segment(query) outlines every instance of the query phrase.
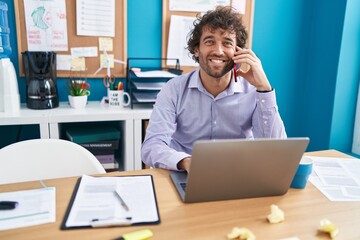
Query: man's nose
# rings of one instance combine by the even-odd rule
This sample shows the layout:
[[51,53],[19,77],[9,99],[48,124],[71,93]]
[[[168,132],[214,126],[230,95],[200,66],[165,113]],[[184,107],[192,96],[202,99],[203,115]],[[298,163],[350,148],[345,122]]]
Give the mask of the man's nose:
[[213,52],[219,55],[225,54],[224,53],[224,51],[223,46],[221,42],[216,42],[218,43],[214,44],[213,48]]

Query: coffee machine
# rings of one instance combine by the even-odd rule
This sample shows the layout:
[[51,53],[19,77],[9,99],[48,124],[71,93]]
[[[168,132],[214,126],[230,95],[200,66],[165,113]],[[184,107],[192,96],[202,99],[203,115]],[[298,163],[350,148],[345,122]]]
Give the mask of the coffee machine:
[[55,108],[59,106],[59,101],[57,88],[56,83],[56,52],[36,52],[26,51],[22,53],[22,55],[25,75],[27,88],[26,87],[27,97],[27,107],[31,109],[46,109]]

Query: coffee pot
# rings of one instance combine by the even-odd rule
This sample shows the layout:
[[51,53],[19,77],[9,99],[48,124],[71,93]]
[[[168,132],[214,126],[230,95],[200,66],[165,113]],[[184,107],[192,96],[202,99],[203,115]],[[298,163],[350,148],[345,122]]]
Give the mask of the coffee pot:
[[31,109],[46,109],[55,108],[59,106],[59,101],[57,88],[56,83],[56,52],[36,52],[26,51],[22,53],[24,69],[26,79],[27,89],[26,88],[27,96],[27,107]]

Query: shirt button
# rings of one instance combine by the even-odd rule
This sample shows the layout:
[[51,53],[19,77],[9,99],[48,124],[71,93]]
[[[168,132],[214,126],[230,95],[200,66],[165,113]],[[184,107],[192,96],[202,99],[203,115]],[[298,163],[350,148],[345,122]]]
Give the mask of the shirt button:
[[216,123],[218,122],[214,121],[214,125],[216,125]]
[[265,119],[264,124],[266,125],[268,123]]
[[266,101],[263,99],[260,101],[263,103]]

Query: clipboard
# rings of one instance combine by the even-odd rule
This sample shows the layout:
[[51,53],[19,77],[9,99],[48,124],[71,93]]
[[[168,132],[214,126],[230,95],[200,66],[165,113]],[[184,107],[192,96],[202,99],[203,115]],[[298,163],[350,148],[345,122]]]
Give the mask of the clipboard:
[[[104,176],[94,177],[84,175],[78,179],[61,225],[60,229],[65,230],[74,229],[93,228],[92,220],[105,219],[109,219],[106,213],[119,214],[123,216],[116,216],[117,219],[121,217],[128,217],[127,213],[132,218],[129,224],[107,225],[100,227],[121,226],[151,225],[160,223],[160,218],[153,179],[152,175],[111,176],[109,177]],[[114,194],[112,199],[111,192],[119,189],[121,196],[119,202],[119,197]],[[95,206],[91,206],[91,203],[98,202],[95,197],[101,198],[99,204],[101,207]],[[83,214],[89,219],[78,221],[74,221],[74,219],[85,219],[81,214]],[[125,202],[129,211],[125,209],[120,210],[123,206]],[[88,206],[90,211],[86,212],[86,207],[83,206]],[[101,208],[108,207],[107,211]],[[79,205],[81,208],[81,212],[79,212]],[[114,219],[116,217],[110,216]]]

